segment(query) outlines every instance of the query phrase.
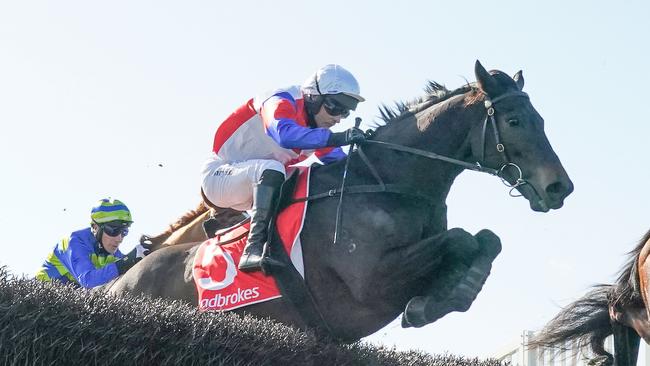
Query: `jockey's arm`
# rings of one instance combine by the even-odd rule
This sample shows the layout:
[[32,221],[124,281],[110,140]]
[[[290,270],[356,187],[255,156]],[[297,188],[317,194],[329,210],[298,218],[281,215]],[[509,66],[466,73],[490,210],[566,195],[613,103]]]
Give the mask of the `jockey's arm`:
[[280,93],[271,97],[264,102],[261,108],[260,114],[268,135],[278,143],[282,147],[288,149],[315,149],[325,147],[331,134],[331,130],[324,128],[310,128],[305,126],[301,126],[298,122],[299,118],[295,102],[291,96],[286,93]]
[[340,147],[328,147],[324,148],[318,149],[315,152],[316,157],[318,157],[321,162],[326,165],[340,160],[347,156]]
[[[112,262],[101,268],[96,268],[91,261],[91,257],[94,253],[91,246],[86,245],[80,239],[73,236],[71,239],[68,247],[61,259],[62,262],[68,269],[82,287],[87,288],[91,288],[105,284],[118,276],[117,266]],[[117,257],[122,256],[117,254]]]

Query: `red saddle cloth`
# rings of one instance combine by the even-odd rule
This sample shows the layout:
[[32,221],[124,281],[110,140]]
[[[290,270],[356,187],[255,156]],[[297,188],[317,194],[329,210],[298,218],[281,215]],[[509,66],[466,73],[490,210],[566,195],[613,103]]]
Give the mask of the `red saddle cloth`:
[[[272,276],[266,276],[261,272],[255,272],[247,273],[239,271],[237,267],[246,242],[250,223],[247,221],[240,225],[219,231],[215,237],[201,244],[194,258],[193,275],[199,296],[199,309],[204,310],[216,310],[227,311],[253,304],[271,300],[282,296]],[[300,237],[307,205],[306,201],[292,204],[281,212],[276,219],[276,225],[279,236],[296,269],[304,276]],[[300,170],[293,198],[306,197],[308,193],[310,169],[306,168]]]

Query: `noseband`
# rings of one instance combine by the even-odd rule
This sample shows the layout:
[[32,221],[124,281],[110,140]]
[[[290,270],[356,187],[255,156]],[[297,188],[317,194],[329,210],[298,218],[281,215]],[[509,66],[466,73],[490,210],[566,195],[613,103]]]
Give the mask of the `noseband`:
[[[521,168],[510,160],[504,145],[501,140],[495,117],[495,112],[494,105],[498,102],[510,97],[523,97],[527,99],[529,98],[526,92],[518,91],[514,91],[503,94],[491,100],[488,95],[484,103],[487,115],[483,123],[482,132],[480,156],[478,164],[484,161],[485,155],[487,130],[488,122],[491,126],[494,134],[496,151],[500,153],[503,158],[504,163],[495,175],[499,177],[506,186],[511,188],[509,195],[515,198],[522,195],[514,193],[516,188],[527,183],[523,178],[523,176]],[[504,170],[509,167],[512,167],[517,170],[519,176],[513,185],[503,177]]]

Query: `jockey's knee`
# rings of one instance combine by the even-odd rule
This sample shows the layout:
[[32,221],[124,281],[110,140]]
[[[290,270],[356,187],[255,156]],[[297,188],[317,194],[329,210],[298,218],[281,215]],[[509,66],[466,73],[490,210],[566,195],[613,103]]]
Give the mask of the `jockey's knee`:
[[286,177],[286,171],[284,166],[281,162],[274,160],[258,160],[255,165],[255,172],[253,180],[252,178],[252,183],[256,183],[260,181],[263,173],[267,170],[271,170],[276,171],[280,173]]

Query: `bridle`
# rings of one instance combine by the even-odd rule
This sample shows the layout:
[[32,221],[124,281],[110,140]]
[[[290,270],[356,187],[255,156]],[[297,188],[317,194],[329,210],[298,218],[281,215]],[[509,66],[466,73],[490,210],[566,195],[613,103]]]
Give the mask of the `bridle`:
[[[511,91],[490,99],[487,95],[484,104],[486,111],[486,116],[483,123],[479,161],[472,163],[427,151],[402,145],[369,139],[358,146],[357,151],[378,184],[346,186],[342,185],[340,189],[335,189],[294,200],[296,202],[314,200],[327,197],[333,197],[343,193],[379,193],[383,192],[394,193],[412,196],[417,199],[423,199],[428,202],[432,199],[424,192],[416,191],[412,188],[397,184],[386,184],[381,177],[376,169],[363,150],[363,145],[373,145],[392,150],[404,152],[414,155],[445,162],[460,166],[466,169],[489,174],[500,178],[504,185],[510,188],[509,196],[516,197],[521,195],[514,193],[517,188],[529,183],[523,177],[523,173],[520,167],[509,159],[505,146],[502,142],[495,118],[495,104],[508,98],[521,97],[528,99],[528,94],[521,91]],[[504,163],[498,170],[481,165],[485,157],[488,124],[490,124],[495,138],[495,149],[502,155]],[[518,175],[513,185],[503,175],[505,170],[510,167],[517,169]]]
[[[369,144],[428,158],[443,161],[463,167],[463,168],[485,173],[499,177],[504,184],[511,189],[509,193],[513,198],[521,195],[513,193],[519,187],[528,183],[523,178],[523,174],[521,168],[510,160],[504,145],[501,141],[499,130],[496,122],[494,105],[499,102],[507,98],[518,97],[529,98],[526,92],[518,91],[512,91],[491,99],[487,95],[484,104],[486,111],[486,116],[484,120],[482,130],[480,154],[477,162],[472,164],[467,162],[423,150],[381,141],[367,140],[364,144]],[[499,169],[495,169],[483,166],[485,156],[488,124],[491,125],[495,140],[495,150],[500,153],[503,158],[504,163]],[[379,184],[383,184],[381,177],[377,174],[372,164],[363,151],[361,145],[358,150],[361,157],[364,162],[368,167]],[[505,170],[510,167],[516,169],[518,173],[518,177],[513,185],[503,176]]]
[[[523,176],[521,168],[510,160],[504,145],[501,140],[495,117],[495,112],[494,105],[498,102],[510,97],[521,97],[529,99],[528,94],[521,91],[513,91],[511,92],[505,93],[495,98],[491,99],[488,96],[484,102],[486,110],[486,117],[483,123],[480,156],[479,161],[484,161],[485,155],[487,130],[488,120],[491,125],[494,133],[495,143],[496,150],[502,155],[504,163],[500,169],[497,175],[505,185],[511,188],[509,195],[515,197],[520,196],[520,194],[513,194],[516,188],[527,183],[523,178]],[[502,175],[504,171],[508,167],[514,167],[518,172],[519,177],[516,180],[514,184],[510,184]]]

